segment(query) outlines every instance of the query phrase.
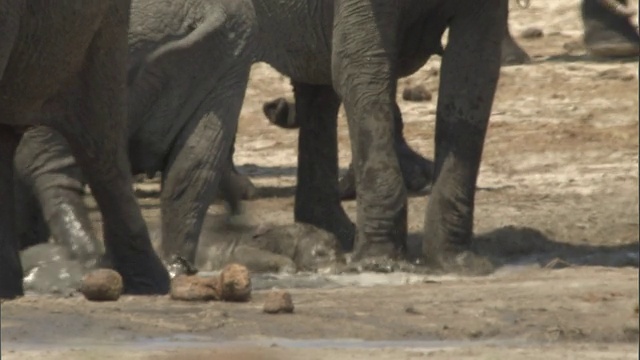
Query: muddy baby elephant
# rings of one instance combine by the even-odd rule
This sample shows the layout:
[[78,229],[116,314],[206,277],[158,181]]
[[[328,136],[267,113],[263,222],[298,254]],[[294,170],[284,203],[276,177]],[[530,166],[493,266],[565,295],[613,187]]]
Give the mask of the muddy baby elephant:
[[[122,274],[126,292],[144,294],[166,293],[170,285],[166,270],[152,248],[147,229],[131,187],[132,180],[125,152],[125,96],[127,43],[126,38],[130,5],[130,0],[80,1],[62,1],[51,4],[42,1],[24,0],[7,0],[0,3],[0,124],[0,298],[13,298],[23,294],[22,267],[18,253],[19,241],[15,230],[14,207],[14,155],[22,134],[26,127],[41,124],[50,126],[63,134],[91,186],[104,218],[104,234],[107,251],[111,254],[115,268]],[[95,266],[102,254],[99,248],[89,247],[75,251],[86,269]]]
[[336,267],[344,262],[339,242],[333,234],[308,224],[296,223],[289,225],[259,226],[249,231],[230,230],[225,232],[216,231],[221,236],[220,240],[212,242],[206,251],[201,251],[197,254],[196,263],[201,270],[215,270],[220,269],[230,262],[242,263],[252,272],[256,273],[273,272],[277,273],[314,272],[326,273],[336,271]]
[[[476,1],[413,0],[400,2],[383,0],[292,0],[275,2],[270,0],[192,0],[170,1],[137,0],[133,2],[129,35],[130,157],[135,172],[153,172],[163,169],[162,246],[165,256],[177,255],[193,261],[202,221],[227,163],[252,62],[265,61],[293,80],[296,114],[300,120],[298,168],[294,220],[316,226],[335,234],[344,250],[354,250],[354,258],[395,256],[406,251],[407,221],[407,200],[400,167],[393,146],[393,124],[397,79],[419,70],[431,55],[442,52],[441,37],[448,27],[450,40],[443,56],[436,123],[436,145],[432,191],[425,222],[424,255],[439,264],[446,254],[453,254],[469,247],[472,233],[475,186],[488,121],[499,73],[501,44],[507,17],[506,0]],[[341,207],[338,184],[336,112],[342,102],[348,115],[357,197],[357,230]]]

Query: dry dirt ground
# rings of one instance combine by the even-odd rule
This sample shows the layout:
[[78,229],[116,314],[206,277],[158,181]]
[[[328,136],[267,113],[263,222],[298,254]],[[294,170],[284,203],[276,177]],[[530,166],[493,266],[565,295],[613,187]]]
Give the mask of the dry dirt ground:
[[[68,298],[31,296],[2,304],[2,359],[354,359],[477,359],[637,359],[638,349],[638,62],[602,62],[585,55],[582,45],[578,1],[535,0],[527,11],[513,7],[510,20],[512,32],[534,59],[533,64],[503,68],[488,135],[480,177],[475,220],[478,250],[504,265],[491,275],[479,277],[391,274],[337,279],[343,286],[291,289],[297,310],[292,315],[267,315],[260,312],[266,290],[256,290],[250,303],[180,303],[164,297],[124,297],[115,303],[90,303],[78,296]],[[271,127],[261,114],[261,103],[274,97],[291,95],[288,80],[261,63],[254,68],[243,109],[235,160],[260,188],[258,199],[246,203],[250,222],[291,223],[292,219],[297,133]],[[406,137],[412,146],[427,156],[432,157],[439,60],[435,58],[414,76],[400,81],[400,89],[412,84],[423,84],[435,95],[431,102],[412,103],[399,100],[406,123]],[[413,196],[410,201],[411,244],[418,242],[428,196]],[[342,116],[339,125],[341,167],[345,168],[350,159],[347,128]],[[144,211],[152,229],[158,226],[157,200],[142,200]],[[530,40],[519,38],[520,33],[531,25],[543,29],[544,37]],[[215,235],[207,226],[202,237],[205,242]],[[345,202],[350,215],[354,216],[355,202]],[[223,211],[220,204],[212,206],[212,215]]]

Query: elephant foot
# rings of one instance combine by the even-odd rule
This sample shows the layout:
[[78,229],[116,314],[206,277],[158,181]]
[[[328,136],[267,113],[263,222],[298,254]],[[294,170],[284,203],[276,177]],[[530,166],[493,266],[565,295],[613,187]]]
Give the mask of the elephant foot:
[[398,156],[399,162],[405,185],[409,193],[415,193],[420,191],[433,182],[433,171],[434,165],[432,161],[425,158],[409,147],[407,143],[396,146],[396,152]]
[[531,62],[530,56],[520,46],[512,37],[507,27],[507,32],[502,42],[502,52],[501,63],[503,66],[516,65],[526,64]]
[[172,279],[179,275],[193,275],[197,274],[199,270],[190,262],[184,258],[179,256],[175,256],[171,262],[167,266],[167,270],[171,279]]
[[333,211],[324,212],[325,216],[318,216],[314,219],[305,220],[305,216],[296,216],[296,222],[299,222],[315,226],[332,234],[336,237],[341,247],[342,251],[348,252],[353,250],[356,231],[355,225],[346,214],[340,205],[339,208]]
[[352,164],[350,164],[348,168],[346,173],[339,179],[339,192],[341,200],[356,200],[356,189],[355,176]]
[[[113,256],[114,265],[114,269],[119,272],[123,279],[124,283],[124,293],[132,295],[163,295],[168,293],[170,288],[170,277],[163,263],[150,247],[148,251],[143,251],[137,250],[138,253],[130,253],[124,256]],[[136,251],[132,250],[128,249],[128,251]]]
[[245,200],[250,200],[255,198],[257,191],[255,186],[252,182],[249,177],[243,174],[238,173],[234,173],[232,178],[235,183],[235,188],[238,194],[240,199]]
[[299,124],[296,119],[295,114],[295,104],[292,103],[283,98],[278,98],[263,104],[263,113],[271,123],[279,127],[287,129],[294,129],[299,128]]
[[[395,146],[405,186],[409,193],[416,193],[422,190],[427,186],[433,182],[433,162],[425,158],[413,150],[406,143]],[[356,189],[354,169],[350,163],[348,170],[339,181],[339,191],[341,200],[354,200],[356,197]]]
[[[637,31],[631,23],[628,17],[615,12],[613,7],[606,6],[602,0],[584,0],[582,6],[582,14],[584,26],[584,40],[587,50],[591,55],[599,57],[610,58],[636,57],[640,55],[640,37]],[[621,6],[626,5],[626,1],[616,1]]]

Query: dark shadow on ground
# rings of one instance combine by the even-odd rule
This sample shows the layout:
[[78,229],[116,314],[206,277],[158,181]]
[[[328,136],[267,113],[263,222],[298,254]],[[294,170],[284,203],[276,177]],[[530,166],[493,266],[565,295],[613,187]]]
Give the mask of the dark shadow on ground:
[[552,55],[542,59],[536,59],[535,62],[543,63],[546,62],[552,62],[575,63],[630,63],[639,61],[637,57],[615,58],[609,58],[597,57],[587,54],[582,54],[576,55],[565,53],[560,53],[562,54]]
[[[640,242],[636,242],[617,245],[602,245],[574,244],[550,238],[539,230],[527,227],[507,226],[485,233],[476,235],[473,241],[471,251],[475,254],[486,258],[497,268],[510,265],[536,265],[549,268],[560,268],[574,266],[632,267],[639,267]],[[420,254],[422,234],[418,233],[409,234],[408,242],[410,252],[414,254]]]

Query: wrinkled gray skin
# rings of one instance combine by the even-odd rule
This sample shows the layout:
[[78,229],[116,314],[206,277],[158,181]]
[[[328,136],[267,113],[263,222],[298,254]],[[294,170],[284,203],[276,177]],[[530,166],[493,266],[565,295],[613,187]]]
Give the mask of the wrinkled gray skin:
[[331,272],[336,270],[336,266],[344,262],[339,243],[333,234],[308,224],[295,223],[290,225],[260,226],[250,232],[233,230],[225,232],[215,231],[221,235],[221,241],[214,241],[208,251],[197,253],[196,263],[198,267],[210,270],[220,269],[230,262],[235,262],[243,264],[252,272],[257,273],[265,272],[292,273],[300,271],[321,272]]
[[[397,2],[382,0],[291,0],[283,3],[266,0],[209,0],[165,1],[135,0],[129,37],[131,59],[129,77],[133,108],[130,112],[130,153],[134,171],[151,173],[167,167],[172,170],[163,172],[163,249],[165,256],[178,255],[193,261],[205,210],[209,204],[228,157],[252,62],[265,61],[293,80],[296,112],[300,118],[298,176],[295,204],[295,221],[312,224],[335,234],[345,250],[354,249],[354,258],[400,255],[406,250],[407,220],[407,199],[400,169],[393,147],[393,120],[397,79],[417,71],[431,55],[441,51],[441,35],[449,27],[449,44],[443,57],[436,123],[434,182],[425,220],[424,255],[436,265],[469,246],[471,240],[475,187],[489,115],[499,74],[501,44],[507,16],[506,0],[474,1],[417,0]],[[358,198],[357,232],[339,203],[336,116],[342,100],[348,117]]]
[[[107,250],[112,256],[114,267],[123,275],[126,292],[142,294],[167,293],[169,286],[168,274],[152,248],[147,229],[131,187],[132,180],[125,152],[125,62],[127,51],[126,35],[130,0],[110,0],[98,1],[63,0],[52,3],[36,0],[5,0],[0,3],[0,124],[0,298],[14,298],[23,294],[22,268],[18,252],[19,240],[16,233],[14,214],[14,178],[13,159],[22,132],[26,126],[41,124],[49,125],[65,136],[94,193],[104,218],[104,232]],[[96,246],[76,250],[84,267],[94,267],[103,253]]]

